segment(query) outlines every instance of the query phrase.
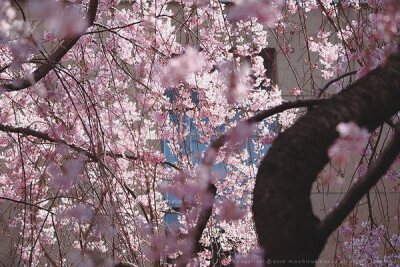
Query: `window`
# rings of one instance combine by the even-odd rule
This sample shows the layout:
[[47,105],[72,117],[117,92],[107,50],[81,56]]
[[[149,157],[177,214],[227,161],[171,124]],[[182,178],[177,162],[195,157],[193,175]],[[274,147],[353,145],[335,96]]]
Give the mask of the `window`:
[[260,53],[259,55],[264,59],[264,66],[266,70],[266,76],[270,79],[272,83],[277,81],[276,61],[276,52],[275,48],[263,48]]

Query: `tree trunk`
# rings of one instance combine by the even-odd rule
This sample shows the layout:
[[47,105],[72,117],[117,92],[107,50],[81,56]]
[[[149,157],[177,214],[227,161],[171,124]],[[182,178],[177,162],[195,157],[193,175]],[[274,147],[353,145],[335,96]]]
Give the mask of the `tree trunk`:
[[305,265],[313,265],[326,244],[326,237],[319,236],[316,231],[320,221],[312,212],[310,197],[311,187],[318,174],[329,161],[327,150],[338,136],[335,129],[338,123],[352,121],[371,130],[382,124],[393,115],[400,110],[400,53],[398,52],[387,59],[386,63],[371,72],[340,93],[299,119],[294,125],[283,133],[276,139],[267,155],[263,160],[258,171],[254,194],[253,210],[256,228],[260,244],[264,250],[265,265],[271,266],[277,260],[282,260],[277,265],[282,266],[283,260],[287,265],[296,260]]

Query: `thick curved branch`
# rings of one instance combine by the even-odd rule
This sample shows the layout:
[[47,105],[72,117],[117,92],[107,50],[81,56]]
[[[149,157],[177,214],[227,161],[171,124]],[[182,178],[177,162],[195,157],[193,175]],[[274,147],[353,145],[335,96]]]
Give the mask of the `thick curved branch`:
[[349,87],[297,120],[295,124],[276,138],[269,152],[262,162],[257,175],[253,198],[253,210],[256,228],[260,244],[265,252],[265,259],[316,260],[322,250],[326,241],[326,236],[319,236],[316,230],[320,223],[318,218],[313,214],[310,199],[310,194],[313,183],[320,172],[329,161],[327,153],[328,149],[339,135],[335,129],[338,123],[352,121],[370,130],[374,129],[400,110],[400,53],[396,52],[382,65],[354,83]]
[[[300,100],[288,102],[284,102],[281,104],[267,110],[261,111],[255,115],[245,120],[246,123],[251,124],[260,122],[267,118],[272,116],[290,109],[298,108],[303,107],[312,107],[324,103],[327,99],[308,99],[304,100]],[[210,155],[217,151],[226,144],[227,140],[227,135],[223,134],[213,142],[209,148],[206,152],[203,160],[203,164],[211,165],[214,163],[210,159],[214,158]]]
[[368,172],[355,183],[346,194],[339,204],[330,214],[326,216],[317,228],[317,234],[322,238],[327,238],[341,223],[361,199],[381,178],[388,170],[398,155],[400,150],[400,131],[396,131],[394,136],[390,143],[386,147],[377,161],[368,171]]
[[[212,207],[214,206],[209,203],[205,203],[201,209],[197,223],[193,230],[194,247],[195,247],[193,253],[196,254],[201,251],[200,241],[202,234],[207,224],[208,220],[212,214]],[[210,184],[207,189],[207,193],[214,198],[215,198],[217,190],[216,186],[214,184]]]
[[[50,55],[46,58],[47,64],[43,64],[38,67],[35,71],[25,77],[9,81],[4,83],[0,85],[8,91],[18,91],[29,87],[35,84],[43,78],[52,70],[54,65],[58,63],[67,52],[74,46],[81,36],[81,35],[78,36],[70,37],[63,40],[57,49]],[[98,4],[98,0],[90,0],[86,17],[88,21],[88,28],[92,25],[95,19],[97,11]]]

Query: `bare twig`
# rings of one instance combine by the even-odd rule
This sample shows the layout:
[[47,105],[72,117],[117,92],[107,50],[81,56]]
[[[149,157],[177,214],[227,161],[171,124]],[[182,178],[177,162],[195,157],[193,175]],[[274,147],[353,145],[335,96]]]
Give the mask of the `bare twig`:
[[336,78],[331,80],[320,89],[319,89],[318,93],[315,97],[316,99],[320,98],[326,89],[332,84],[348,76],[353,75],[357,73],[357,71],[350,71],[352,72],[345,73],[341,75]]
[[25,201],[13,199],[11,198],[0,196],[1,201],[2,200],[5,200],[19,204],[30,206],[32,207],[46,211],[53,215],[55,215],[52,211],[43,207],[39,206],[35,204],[29,203]]
[[350,189],[339,204],[330,214],[326,216],[317,228],[317,233],[320,238],[327,238],[342,222],[360,200],[380,179],[387,171],[400,152],[400,130],[397,128],[394,136],[391,141],[386,147],[374,165],[369,169],[367,173],[356,182]]

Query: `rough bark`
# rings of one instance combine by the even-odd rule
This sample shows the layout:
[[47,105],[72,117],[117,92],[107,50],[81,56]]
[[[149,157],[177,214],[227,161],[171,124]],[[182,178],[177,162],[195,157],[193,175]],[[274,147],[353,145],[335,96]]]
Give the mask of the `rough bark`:
[[254,194],[253,210],[256,228],[260,244],[264,250],[266,263],[272,263],[276,260],[285,260],[286,265],[291,260],[298,260],[305,265],[315,265],[311,262],[317,259],[325,244],[327,237],[322,237],[318,235],[316,230],[320,223],[319,219],[313,214],[310,199],[310,193],[312,185],[318,174],[329,161],[327,151],[338,135],[335,129],[339,122],[354,121],[360,126],[373,130],[394,114],[400,110],[400,52],[393,55],[380,67],[374,70],[337,95],[306,114],[275,140],[271,149],[262,162],[258,171]]

